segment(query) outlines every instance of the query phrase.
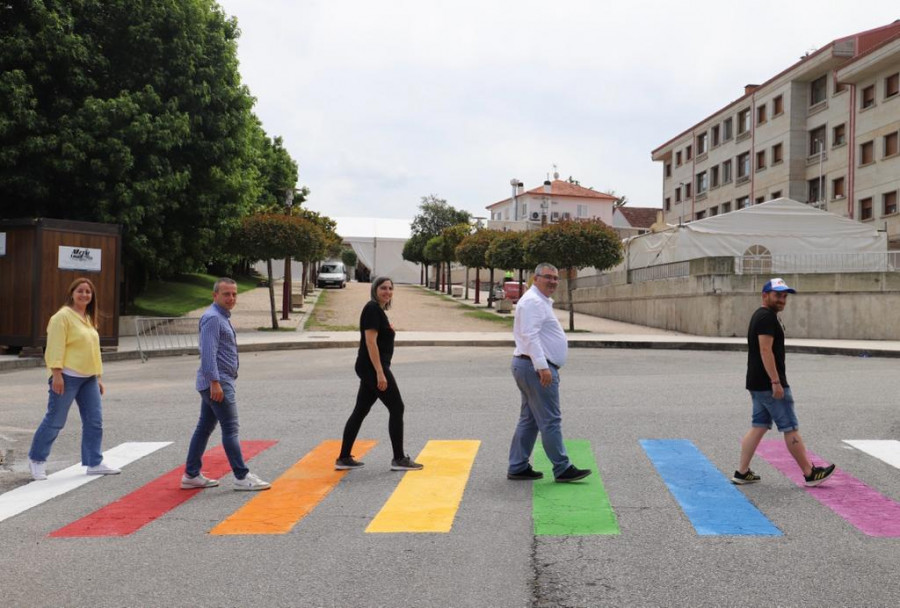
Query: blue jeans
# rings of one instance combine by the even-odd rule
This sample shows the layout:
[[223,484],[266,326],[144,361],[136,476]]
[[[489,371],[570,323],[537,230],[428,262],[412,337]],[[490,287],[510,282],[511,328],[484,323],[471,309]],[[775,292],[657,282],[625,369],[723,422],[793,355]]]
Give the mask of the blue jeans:
[[775,399],[772,391],[750,391],[753,406],[752,421],[752,426],[771,429],[773,420],[779,432],[783,433],[798,430],[799,425],[794,408],[794,403],[790,387],[784,387],[784,399]]
[[552,382],[548,387],[541,386],[539,376],[533,366],[532,361],[514,357],[512,361],[512,373],[521,394],[521,410],[519,419],[510,447],[508,473],[513,474],[520,473],[528,468],[531,454],[540,430],[543,448],[552,464],[554,476],[560,476],[570,465],[562,437],[559,392],[559,374],[557,369],[551,366]]
[[224,397],[221,402],[214,402],[210,396],[210,389],[201,390],[201,407],[199,420],[191,440],[187,457],[185,473],[190,477],[195,477],[201,472],[202,462],[202,456],[206,449],[209,438],[218,423],[222,426],[222,444],[232,470],[237,479],[244,479],[249,471],[244,462],[238,437],[239,426],[235,390],[233,385],[222,383]]
[[34,461],[42,462],[47,460],[54,442],[65,425],[71,404],[74,400],[78,405],[82,423],[81,460],[83,466],[98,466],[103,458],[101,449],[103,432],[101,398],[97,376],[81,378],[64,375],[64,389],[61,396],[52,391],[52,378],[48,380],[49,394],[47,411],[33,438],[28,457]]

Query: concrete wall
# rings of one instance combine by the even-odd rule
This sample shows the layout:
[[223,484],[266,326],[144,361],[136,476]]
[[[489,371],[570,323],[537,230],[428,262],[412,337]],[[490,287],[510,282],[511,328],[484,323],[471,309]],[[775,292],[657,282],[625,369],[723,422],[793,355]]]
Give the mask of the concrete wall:
[[[745,336],[751,314],[760,305],[762,285],[771,277],[767,275],[744,275],[704,273],[700,266],[708,260],[693,260],[691,276],[627,284],[576,289],[573,294],[576,311],[621,321],[704,336]],[[788,337],[799,338],[900,340],[900,273],[872,273],[848,274],[784,274],[780,276],[799,293],[790,296],[782,317]],[[555,297],[558,306],[567,306],[566,286],[562,283]]]

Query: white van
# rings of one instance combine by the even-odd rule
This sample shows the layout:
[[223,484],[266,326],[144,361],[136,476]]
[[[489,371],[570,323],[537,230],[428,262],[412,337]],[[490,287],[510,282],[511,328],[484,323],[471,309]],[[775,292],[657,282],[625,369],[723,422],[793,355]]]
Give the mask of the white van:
[[344,264],[339,261],[326,261],[321,264],[319,270],[316,283],[318,288],[323,288],[329,285],[334,285],[340,288],[344,288],[346,284],[346,273]]

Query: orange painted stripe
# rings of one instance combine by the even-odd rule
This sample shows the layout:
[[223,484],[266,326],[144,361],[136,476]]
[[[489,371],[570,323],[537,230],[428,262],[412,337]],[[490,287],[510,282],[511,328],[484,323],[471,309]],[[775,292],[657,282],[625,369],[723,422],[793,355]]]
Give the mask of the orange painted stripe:
[[[273,482],[270,490],[259,494],[211,530],[210,534],[223,535],[285,534],[314,509],[334,488],[349,471],[334,471],[334,463],[340,451],[341,440],[328,440],[321,443]],[[358,440],[354,445],[355,456],[362,457],[378,442],[372,440]]]

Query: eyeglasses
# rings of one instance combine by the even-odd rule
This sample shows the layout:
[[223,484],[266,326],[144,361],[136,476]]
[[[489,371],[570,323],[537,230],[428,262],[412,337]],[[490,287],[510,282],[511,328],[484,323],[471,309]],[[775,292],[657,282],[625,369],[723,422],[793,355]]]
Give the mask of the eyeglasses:
[[537,277],[541,277],[549,281],[553,282],[557,282],[560,280],[559,276],[555,275],[545,274],[538,274],[534,275]]

